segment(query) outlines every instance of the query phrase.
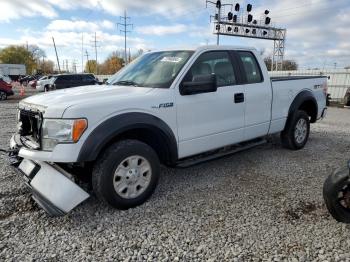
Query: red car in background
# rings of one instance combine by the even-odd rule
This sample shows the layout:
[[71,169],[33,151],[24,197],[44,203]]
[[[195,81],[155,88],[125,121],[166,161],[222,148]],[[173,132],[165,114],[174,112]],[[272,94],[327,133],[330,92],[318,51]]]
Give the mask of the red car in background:
[[14,93],[12,89],[12,86],[6,82],[2,79],[0,79],[0,101],[6,100],[8,96],[14,95]]

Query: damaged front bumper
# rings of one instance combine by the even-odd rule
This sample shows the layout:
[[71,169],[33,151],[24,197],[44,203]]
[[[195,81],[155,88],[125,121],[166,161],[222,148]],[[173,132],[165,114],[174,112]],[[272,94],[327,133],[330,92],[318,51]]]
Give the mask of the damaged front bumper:
[[24,178],[26,185],[32,190],[33,198],[50,216],[61,216],[66,214],[89,197],[89,194],[86,192],[75,183],[74,183],[72,175],[60,167],[56,164],[37,160],[23,159],[18,156],[18,151],[21,146],[18,138],[15,134],[11,139],[10,145],[11,149],[9,157],[9,161],[16,171],[19,174]]

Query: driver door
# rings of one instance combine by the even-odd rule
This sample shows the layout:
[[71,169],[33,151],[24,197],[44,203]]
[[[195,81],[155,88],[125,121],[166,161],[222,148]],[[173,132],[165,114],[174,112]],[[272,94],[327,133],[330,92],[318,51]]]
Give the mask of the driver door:
[[242,141],[244,133],[244,109],[245,105],[244,96],[244,86],[239,84],[239,73],[237,65],[234,64],[228,51],[210,51],[201,54],[192,65],[181,82],[193,80],[194,76],[202,75],[215,74],[217,83],[217,91],[215,92],[194,94],[190,95],[182,95],[178,91],[176,95],[179,150],[179,159]]

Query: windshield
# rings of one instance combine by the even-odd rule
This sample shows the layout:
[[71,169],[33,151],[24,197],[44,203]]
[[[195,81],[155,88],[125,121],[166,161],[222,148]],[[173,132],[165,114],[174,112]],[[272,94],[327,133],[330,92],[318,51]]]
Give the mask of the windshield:
[[194,51],[164,51],[160,52],[154,52],[146,54],[137,59],[131,63],[121,71],[112,76],[106,83],[110,85],[126,85],[161,88],[169,88],[175,78],[181,69],[191,56]]

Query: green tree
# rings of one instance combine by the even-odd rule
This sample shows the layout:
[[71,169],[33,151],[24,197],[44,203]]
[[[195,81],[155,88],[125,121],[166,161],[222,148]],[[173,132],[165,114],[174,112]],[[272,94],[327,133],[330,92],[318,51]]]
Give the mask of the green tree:
[[7,47],[0,50],[0,62],[2,63],[15,64],[25,64],[26,66],[27,73],[32,74],[37,69],[37,65],[36,60],[33,56],[33,54],[24,47],[22,46],[21,46],[12,45]]
[[97,65],[96,60],[88,60],[85,65],[85,72],[90,73],[96,73],[96,67]]
[[123,66],[124,61],[123,57],[122,59],[119,52],[112,52],[103,63],[99,65],[99,70],[100,74],[104,74],[108,75],[113,74],[120,70]]
[[[297,70],[298,68],[298,64],[293,60],[284,60],[282,65],[282,69],[288,71]],[[266,66],[269,71],[271,70],[272,59],[269,57],[265,57],[264,60]],[[275,70],[275,64],[273,69]]]

